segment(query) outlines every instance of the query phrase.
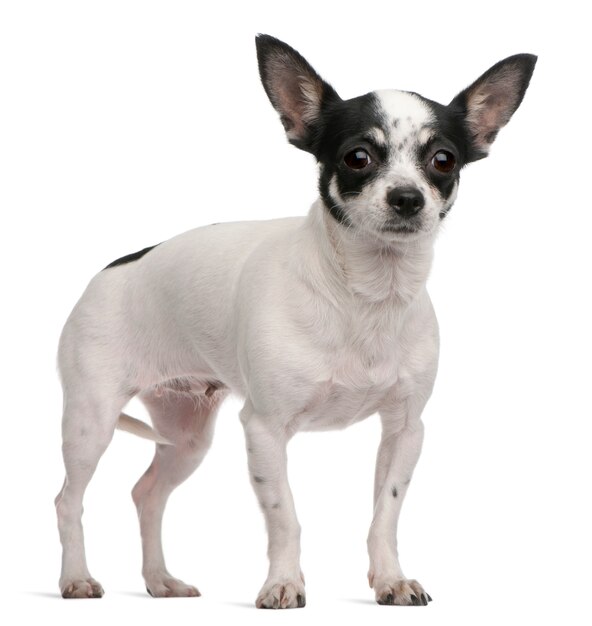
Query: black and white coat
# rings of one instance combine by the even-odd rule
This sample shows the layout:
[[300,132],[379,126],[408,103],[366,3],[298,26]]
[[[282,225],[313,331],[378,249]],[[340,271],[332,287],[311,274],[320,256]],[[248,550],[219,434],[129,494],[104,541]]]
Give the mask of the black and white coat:
[[[146,586],[153,596],[199,595],[197,589],[171,576],[165,566],[160,537],[162,515],[169,493],[199,465],[211,442],[217,408],[230,391],[245,399],[240,416],[245,431],[251,480],[266,520],[269,536],[269,573],[257,599],[257,607],[294,608],[305,604],[304,580],[300,568],[300,530],[286,473],[286,444],[297,431],[341,428],[378,413],[383,426],[374,490],[374,516],[368,538],[370,583],[380,604],[427,604],[429,597],[418,582],[405,578],[397,557],[396,523],[423,441],[422,411],[432,391],[438,363],[438,325],[426,287],[437,229],[455,201],[462,166],[485,155],[496,134],[520,104],[535,65],[533,55],[517,55],[497,64],[445,107],[413,93],[381,90],[344,102],[296,51],[272,37],[260,36],[257,43],[261,79],[293,145],[311,152],[319,162],[319,197],[307,216],[266,221],[219,224],[199,228],[113,263],[93,278],[65,325],[59,348],[59,366],[64,392],[63,438],[66,481],[56,500],[63,556],[60,586],[64,597],[98,597],[103,590],[87,569],[80,518],[84,491],[117,426],[157,440],[154,461],[132,491],[141,523]],[[121,412],[136,394],[147,404],[155,432]]]

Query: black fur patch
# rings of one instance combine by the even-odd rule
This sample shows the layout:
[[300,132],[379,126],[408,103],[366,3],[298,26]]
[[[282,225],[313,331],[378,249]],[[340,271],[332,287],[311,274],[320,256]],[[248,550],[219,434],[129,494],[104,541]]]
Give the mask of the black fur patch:
[[[470,138],[464,121],[464,112],[453,106],[445,106],[414,93],[431,111],[435,119],[433,126],[434,133],[429,142],[422,147],[418,154],[418,162],[424,167],[427,180],[439,193],[443,200],[449,199],[460,179],[460,171],[468,163],[475,159]],[[447,174],[440,173],[431,166],[431,162],[437,150],[445,150],[450,152],[456,157],[456,167],[451,173]],[[440,219],[444,218],[451,209],[451,205],[440,213]]]
[[145,248],[137,252],[129,254],[114,261],[105,267],[104,270],[114,267],[132,262],[138,260],[153,249],[160,244],[156,244],[156,245]]
[[[351,226],[346,210],[333,196],[329,188],[331,180],[335,177],[339,194],[343,199],[360,194],[365,186],[384,172],[383,164],[387,162],[392,146],[377,143],[373,136],[372,129],[381,128],[388,138],[389,126],[398,127],[399,120],[386,120],[378,98],[373,92],[347,101],[333,102],[323,110],[312,151],[322,166],[319,182],[319,190],[325,206],[334,219],[345,226]],[[431,110],[434,118],[433,128],[434,134],[427,144],[418,147],[416,157],[419,166],[424,169],[426,179],[439,193],[444,200],[448,199],[454,191],[462,167],[476,158],[465,123],[464,111],[456,105],[445,106],[409,91]],[[358,171],[353,171],[344,164],[344,156],[351,150],[360,146],[369,153],[373,162],[371,167]],[[448,150],[456,156],[457,166],[450,174],[442,174],[431,166],[432,157],[440,149]],[[441,213],[441,219],[448,213],[450,207]],[[402,150],[406,145],[400,145],[397,149]]]
[[[350,100],[334,102],[324,110],[313,148],[313,153],[322,165],[319,186],[320,195],[331,215],[340,223],[349,226],[350,222],[344,210],[330,193],[329,186],[332,179],[336,175],[337,187],[340,195],[345,198],[349,195],[358,195],[366,184],[378,176],[380,172],[379,163],[388,157],[386,147],[375,142],[370,132],[372,128],[383,128],[383,120],[380,114],[375,95],[371,93]],[[344,155],[358,147],[364,148],[370,155],[374,165],[362,171],[353,171],[344,164]]]
[[439,139],[453,144],[460,168],[472,160],[473,157],[470,137],[465,124],[465,112],[462,110],[453,106],[445,106],[414,93],[415,96],[422,100],[425,104],[432,112],[435,118],[435,125],[436,135],[430,144]]

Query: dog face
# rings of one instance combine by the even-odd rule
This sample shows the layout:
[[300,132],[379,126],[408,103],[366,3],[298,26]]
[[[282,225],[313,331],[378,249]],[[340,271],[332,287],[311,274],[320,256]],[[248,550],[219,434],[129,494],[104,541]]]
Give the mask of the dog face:
[[337,219],[356,230],[368,231],[381,239],[391,240],[406,239],[434,231],[456,197],[460,168],[466,160],[466,145],[462,127],[443,107],[439,110],[426,100],[414,94],[394,90],[377,92],[336,104],[329,109],[324,117],[317,155],[321,165],[320,190],[325,204]]
[[533,55],[516,55],[498,63],[445,107],[414,93],[393,90],[373,92],[357,98],[342,100],[333,88],[321,78],[300,54],[279,40],[263,35],[257,38],[259,65],[263,85],[273,105],[279,113],[289,141],[298,147],[314,154],[320,166],[319,190],[326,208],[336,221],[354,231],[387,242],[407,240],[433,234],[450,209],[456,197],[460,171],[465,164],[485,156],[499,129],[505,125],[519,105],[530,80],[536,59]]

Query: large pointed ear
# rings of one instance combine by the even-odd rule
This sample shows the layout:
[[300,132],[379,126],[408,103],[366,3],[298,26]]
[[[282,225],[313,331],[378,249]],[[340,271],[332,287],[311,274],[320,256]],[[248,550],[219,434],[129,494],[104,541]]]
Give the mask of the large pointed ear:
[[323,108],[332,102],[341,100],[334,89],[320,77],[306,60],[295,50],[281,41],[268,35],[258,35],[256,39],[257,54],[261,79],[266,92],[272,104],[279,114],[289,141],[299,148],[312,152],[315,137]]
[[522,101],[535,67],[537,56],[529,54],[519,54],[502,60],[485,72],[480,78],[454,98],[449,107],[465,118],[465,123],[472,143],[469,160],[475,160],[485,157],[499,130],[505,126]]

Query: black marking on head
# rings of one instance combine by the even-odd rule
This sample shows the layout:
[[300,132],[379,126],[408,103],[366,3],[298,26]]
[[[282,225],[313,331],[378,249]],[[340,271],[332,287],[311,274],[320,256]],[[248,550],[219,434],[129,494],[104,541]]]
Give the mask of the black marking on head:
[[[363,193],[364,187],[383,174],[385,165],[389,158],[389,150],[403,151],[412,149],[418,166],[422,168],[427,182],[438,192],[444,203],[452,196],[459,178],[460,169],[471,159],[471,144],[463,118],[455,109],[429,100],[413,92],[408,93],[417,98],[431,111],[433,120],[429,125],[420,127],[411,116],[407,117],[411,135],[401,138],[396,146],[390,145],[388,139],[393,127],[400,127],[403,118],[392,119],[385,117],[379,96],[373,93],[334,104],[324,111],[313,151],[322,168],[319,183],[320,194],[327,209],[336,221],[346,226],[351,226],[346,210],[339,198],[347,199]],[[360,146],[370,154],[373,165],[367,169],[352,171],[343,163],[343,157],[349,151]],[[431,164],[434,154],[441,149],[453,152],[458,166],[449,174],[441,174]],[[376,135],[371,129],[382,129],[387,139],[387,146],[371,138]],[[428,142],[420,144],[419,137],[423,129],[431,131]],[[329,187],[334,179],[338,193],[333,194]],[[452,203],[442,213],[444,217],[449,210]]]
[[[319,182],[320,194],[328,211],[338,222],[347,226],[351,225],[343,207],[332,195],[329,188],[331,181],[335,176],[338,193],[343,197],[360,194],[365,185],[376,178],[380,173],[380,164],[386,161],[388,154],[388,147],[382,143],[372,139],[374,135],[373,129],[379,128],[387,134],[388,130],[384,128],[385,122],[375,95],[372,93],[352,99],[334,103],[323,112],[322,119],[314,145],[313,152],[322,166]],[[344,155],[359,146],[370,154],[373,165],[365,170],[353,171],[344,164]]]
[[397,498],[398,494],[397,488],[395,487],[393,487],[392,490],[392,496],[395,498]]
[[260,476],[253,476],[253,478],[254,482],[260,484],[264,482],[264,478]]
[[328,189],[330,181],[326,181],[326,185],[322,183],[323,177],[322,174],[319,183],[319,189],[324,205],[335,220],[339,223],[347,227],[351,226],[351,223],[346,213],[336,200],[333,198]]
[[114,267],[132,262],[138,260],[153,249],[160,244],[156,244],[156,245],[145,248],[135,253],[129,254],[114,261],[105,267],[104,270]]
[[[426,179],[438,192],[442,199],[446,201],[451,197],[460,178],[460,170],[473,159],[471,139],[467,132],[463,117],[452,107],[443,105],[425,98],[418,94],[414,93],[431,111],[434,121],[431,126],[432,134],[428,142],[419,146],[418,156],[419,164],[425,168]],[[456,166],[450,174],[442,174],[429,165],[438,150],[448,150],[455,156]],[[440,212],[440,219],[444,218],[450,210],[451,204]]]

